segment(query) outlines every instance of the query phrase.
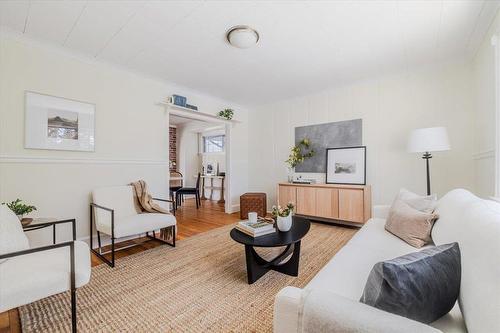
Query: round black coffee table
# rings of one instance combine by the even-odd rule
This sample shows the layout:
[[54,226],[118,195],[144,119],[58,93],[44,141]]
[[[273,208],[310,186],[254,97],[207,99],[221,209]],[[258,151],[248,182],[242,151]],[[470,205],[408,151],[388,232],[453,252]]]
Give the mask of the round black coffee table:
[[[300,252],[300,246],[301,240],[308,232],[310,228],[310,223],[308,219],[294,216],[292,226],[290,230],[286,232],[277,231],[274,233],[254,238],[245,234],[234,228],[230,233],[231,238],[237,242],[245,245],[245,251],[248,283],[251,284],[256,281],[270,270],[274,270],[292,276],[297,276],[298,272]],[[254,247],[279,247],[286,246],[282,253],[270,261],[265,260],[256,253]],[[289,261],[282,262],[291,255]]]

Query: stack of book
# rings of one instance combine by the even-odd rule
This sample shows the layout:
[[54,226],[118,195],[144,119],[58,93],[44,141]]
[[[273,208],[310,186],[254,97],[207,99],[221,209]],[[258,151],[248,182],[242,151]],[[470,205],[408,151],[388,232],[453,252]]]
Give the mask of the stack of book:
[[236,225],[236,229],[250,236],[255,238],[261,236],[276,232],[276,230],[273,225],[265,220],[258,219],[257,222],[251,222],[247,220],[241,221]]

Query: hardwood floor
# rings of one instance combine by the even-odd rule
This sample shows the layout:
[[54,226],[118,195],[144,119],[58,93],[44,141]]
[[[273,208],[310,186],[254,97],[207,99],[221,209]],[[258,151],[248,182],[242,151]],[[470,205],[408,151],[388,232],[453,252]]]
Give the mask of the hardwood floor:
[[[176,240],[181,240],[206,231],[230,224],[236,223],[239,219],[239,213],[225,214],[223,205],[210,201],[202,201],[202,208],[196,209],[195,203],[194,199],[186,199],[183,205],[178,210],[176,214],[178,232]],[[15,309],[0,313],[0,333],[17,333],[21,332],[21,328],[18,310]],[[163,244],[157,241],[144,238],[139,238],[131,241],[127,241],[119,244],[124,246],[135,243],[139,245],[116,252],[115,255],[117,259],[155,247]],[[92,266],[103,264],[96,256],[91,255]]]

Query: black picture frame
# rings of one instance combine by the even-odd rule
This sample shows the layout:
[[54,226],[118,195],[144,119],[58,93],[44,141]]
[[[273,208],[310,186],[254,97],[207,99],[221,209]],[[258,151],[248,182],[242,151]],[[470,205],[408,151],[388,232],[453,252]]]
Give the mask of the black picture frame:
[[[351,146],[349,147],[343,147],[327,148],[326,151],[326,183],[328,184],[351,185],[366,185],[366,146]],[[329,156],[330,152],[338,151],[342,150],[346,150],[347,149],[357,149],[362,150],[363,158],[363,181],[361,182],[340,182],[332,181],[329,177],[330,171],[332,167],[333,166],[329,166]]]

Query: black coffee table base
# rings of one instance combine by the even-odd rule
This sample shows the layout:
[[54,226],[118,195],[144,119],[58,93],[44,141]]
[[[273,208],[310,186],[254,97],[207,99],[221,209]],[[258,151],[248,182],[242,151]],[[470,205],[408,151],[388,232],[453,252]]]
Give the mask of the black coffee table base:
[[[269,271],[272,270],[292,276],[298,276],[299,261],[300,253],[300,241],[287,245],[283,252],[272,260],[268,261],[259,256],[252,245],[245,245],[245,249],[247,272],[248,284],[252,284]],[[291,255],[288,261],[282,262]]]

